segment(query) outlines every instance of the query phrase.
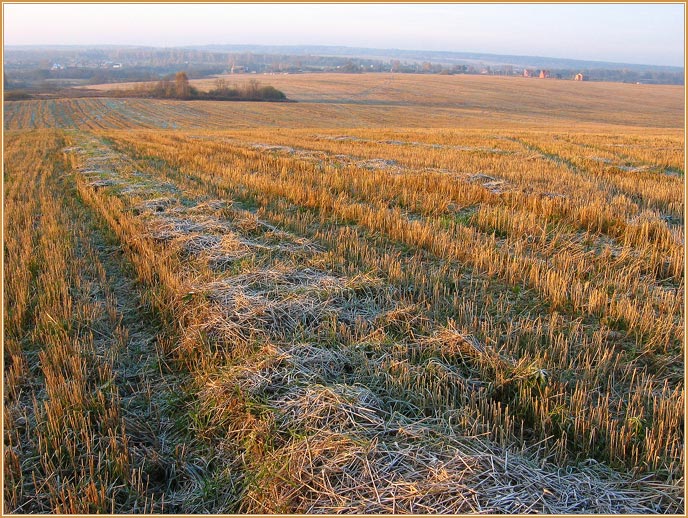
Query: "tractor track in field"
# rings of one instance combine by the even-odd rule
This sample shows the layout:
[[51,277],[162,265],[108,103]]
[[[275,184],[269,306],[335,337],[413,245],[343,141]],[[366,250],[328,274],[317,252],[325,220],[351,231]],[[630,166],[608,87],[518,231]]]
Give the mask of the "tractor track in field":
[[[92,218],[89,246],[96,252],[106,280],[105,286],[101,286],[100,299],[104,297],[112,312],[110,328],[97,333],[96,345],[104,355],[113,354],[113,372],[112,385],[117,387],[132,465],[138,470],[149,504],[149,512],[179,512],[179,504],[173,494],[197,483],[199,470],[206,466],[207,462],[194,453],[178,459],[178,451],[189,451],[192,441],[176,423],[178,409],[170,403],[180,396],[185,373],[172,371],[165,359],[164,344],[172,338],[164,332],[155,311],[145,299],[145,288],[137,279],[134,267],[123,251],[121,244],[101,218],[86,206],[82,206]],[[112,339],[120,341],[120,346],[114,354],[112,350]]]
[[[180,512],[189,493],[197,492],[209,463],[206,449],[190,433],[186,426],[185,383],[189,373],[176,368],[169,356],[169,349],[176,336],[165,326],[160,311],[151,300],[151,286],[141,282],[126,246],[103,216],[78,193],[77,178],[83,172],[67,169],[59,178],[57,188],[66,195],[61,197],[65,217],[76,224],[74,247],[76,255],[88,257],[90,262],[84,270],[81,280],[88,288],[88,302],[100,316],[91,322],[78,322],[79,334],[91,336],[96,360],[88,367],[94,370],[104,368],[112,374],[100,388],[109,392],[121,418],[121,445],[126,449],[129,471],[119,482],[124,489],[112,496],[112,510],[118,512]],[[93,156],[93,163],[104,163],[103,156]],[[80,133],[71,133],[67,139],[80,139]]]
[[[131,263],[111,228],[78,195],[74,173],[61,149],[44,148],[42,159],[50,166],[35,176],[37,207],[41,210],[32,230],[38,236],[33,245],[37,258],[29,281],[31,318],[9,330],[9,340],[20,348],[10,359],[11,391],[5,399],[5,439],[11,467],[6,465],[5,512],[173,512],[179,508],[174,496],[197,483],[199,472],[207,465],[195,452],[201,452],[177,421],[183,408],[175,410],[184,373],[171,372],[164,359],[164,345],[171,339],[164,332]],[[64,134],[53,143],[68,141],[75,136]],[[56,286],[53,275],[62,276],[62,287]],[[50,303],[56,290],[61,294],[57,302]]]

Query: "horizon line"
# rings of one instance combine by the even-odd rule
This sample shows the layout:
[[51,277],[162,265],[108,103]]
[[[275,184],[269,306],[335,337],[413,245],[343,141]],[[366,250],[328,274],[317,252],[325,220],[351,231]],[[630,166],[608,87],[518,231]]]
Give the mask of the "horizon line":
[[253,47],[300,47],[309,48],[326,47],[359,50],[397,51],[404,52],[419,52],[453,54],[478,54],[486,56],[564,60],[605,64],[662,67],[674,68],[685,70],[685,59],[682,65],[672,65],[652,63],[637,63],[614,61],[607,61],[599,59],[587,59],[539,55],[493,53],[481,51],[435,50],[415,48],[409,49],[390,47],[367,47],[329,44],[325,43],[319,44],[303,44],[295,43],[283,44],[249,43],[226,43],[192,43],[168,46],[164,45],[139,44],[133,43],[85,43],[73,44],[51,43],[25,43],[19,44],[3,43],[3,49],[13,47],[19,48],[24,47],[40,48],[45,47],[67,47],[71,48],[88,47],[127,47],[161,49],[174,49],[200,47],[242,46]]

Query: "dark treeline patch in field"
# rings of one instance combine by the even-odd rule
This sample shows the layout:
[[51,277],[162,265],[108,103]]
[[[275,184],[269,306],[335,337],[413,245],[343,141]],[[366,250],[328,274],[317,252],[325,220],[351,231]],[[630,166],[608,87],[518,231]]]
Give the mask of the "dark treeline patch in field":
[[190,84],[186,72],[179,72],[174,76],[174,80],[166,79],[160,80],[152,86],[148,84],[138,85],[131,89],[110,91],[108,95],[119,97],[135,97],[165,99],[192,100],[241,101],[287,101],[286,94],[270,85],[261,85],[255,78],[240,86],[236,85],[231,86],[223,79],[216,80],[215,88],[205,92],[201,92]]
[[214,88],[207,91],[201,91],[190,85],[188,75],[184,72],[179,72],[172,79],[166,78],[154,83],[139,83],[130,88],[101,91],[82,88],[58,88],[45,91],[27,90],[11,90],[4,93],[4,101],[21,101],[33,99],[73,98],[88,97],[147,98],[159,99],[182,100],[243,101],[276,102],[291,102],[283,92],[270,85],[263,85],[258,81],[254,79],[240,85],[235,84],[230,86],[225,79],[216,79]]
[[22,90],[17,90],[4,93],[4,101],[15,101],[32,99],[34,97],[29,92]]

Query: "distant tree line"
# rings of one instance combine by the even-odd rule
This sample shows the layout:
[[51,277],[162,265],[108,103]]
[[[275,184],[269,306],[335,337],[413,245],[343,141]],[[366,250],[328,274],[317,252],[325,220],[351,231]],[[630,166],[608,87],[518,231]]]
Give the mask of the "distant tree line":
[[631,83],[654,84],[667,84],[684,85],[684,77],[682,73],[669,72],[665,71],[636,71],[625,69],[591,69],[581,71],[589,81],[601,81]]
[[286,94],[269,85],[262,85],[255,79],[251,79],[246,84],[230,86],[225,79],[216,79],[215,88],[206,92],[202,92],[190,85],[188,75],[184,72],[177,72],[173,78],[166,78],[154,83],[151,87],[150,83],[138,85],[131,89],[108,92],[108,95],[123,97],[138,97],[162,99],[193,100],[238,101],[287,101]]
[[28,100],[34,98],[31,94],[23,90],[16,90],[12,91],[4,91],[3,101],[13,101]]
[[286,95],[272,86],[268,85],[262,86],[256,79],[251,79],[246,83],[240,86],[236,85],[230,86],[225,79],[220,78],[215,81],[215,88],[202,94],[205,98],[215,100],[232,100],[236,99],[255,100],[281,101],[286,100]]
[[[9,78],[9,88],[20,88],[37,87],[44,81],[58,82],[62,80],[78,80],[83,84],[98,84],[141,81],[154,81],[174,73],[179,70],[179,66],[156,67],[148,66],[125,67],[117,69],[94,66],[86,67],[67,66],[61,69],[50,69],[50,63],[45,63],[37,68],[14,65],[5,65],[5,76]],[[217,67],[189,66],[185,68],[190,78],[200,78],[225,72],[225,67]]]

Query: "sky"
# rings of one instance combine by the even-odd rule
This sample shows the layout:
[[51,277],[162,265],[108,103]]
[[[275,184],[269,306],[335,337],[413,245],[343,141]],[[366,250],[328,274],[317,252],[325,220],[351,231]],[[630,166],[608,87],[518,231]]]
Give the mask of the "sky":
[[16,4],[4,3],[4,45],[58,44],[63,45],[139,45],[163,47],[212,44],[321,45],[423,50],[440,50],[554,57],[645,64],[684,66],[684,4],[651,4],[315,4]]

